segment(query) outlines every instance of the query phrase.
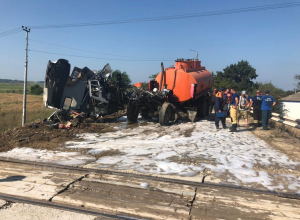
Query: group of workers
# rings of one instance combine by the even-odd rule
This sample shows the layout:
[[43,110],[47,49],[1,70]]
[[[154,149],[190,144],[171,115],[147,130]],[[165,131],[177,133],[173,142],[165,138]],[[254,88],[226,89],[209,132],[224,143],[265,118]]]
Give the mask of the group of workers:
[[237,127],[241,118],[244,118],[245,122],[245,126],[249,126],[248,123],[248,115],[252,108],[253,112],[254,126],[255,128],[263,126],[261,130],[268,130],[268,122],[271,117],[271,112],[272,106],[276,104],[275,99],[270,95],[270,91],[268,89],[263,96],[261,91],[257,90],[256,95],[251,98],[246,91],[243,91],[240,97],[235,88],[227,89],[221,88],[220,90],[214,89],[212,96],[212,105],[210,111],[211,113],[214,106],[215,112],[215,123],[216,129],[220,129],[219,122],[221,121],[224,129],[227,128],[226,123],[226,117],[230,114],[232,125],[230,132],[237,132]]

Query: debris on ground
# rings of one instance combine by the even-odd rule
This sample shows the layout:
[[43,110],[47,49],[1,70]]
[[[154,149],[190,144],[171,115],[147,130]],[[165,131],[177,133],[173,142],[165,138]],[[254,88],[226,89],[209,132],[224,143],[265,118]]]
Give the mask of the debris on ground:
[[36,149],[40,149],[55,150],[62,148],[66,142],[71,140],[76,139],[76,134],[85,133],[102,133],[116,130],[114,127],[118,126],[123,123],[118,120],[121,117],[125,115],[125,112],[120,111],[113,114],[102,117],[95,121],[88,119],[78,125],[78,126],[71,129],[55,129],[55,126],[51,126],[51,123],[41,121],[27,125],[24,127],[18,127],[0,134],[0,152],[8,151],[14,148],[21,147],[28,147]]

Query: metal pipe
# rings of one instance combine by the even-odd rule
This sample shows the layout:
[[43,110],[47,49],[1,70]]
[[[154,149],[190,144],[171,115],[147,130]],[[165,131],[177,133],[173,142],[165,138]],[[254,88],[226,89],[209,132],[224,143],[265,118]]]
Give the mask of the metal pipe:
[[164,68],[163,62],[161,62],[161,68],[162,72],[161,77],[159,88],[159,91],[161,91],[163,81],[163,77],[165,73]]
[[198,60],[198,52],[197,52],[194,50],[190,49],[190,50],[195,52],[196,54],[196,60]]

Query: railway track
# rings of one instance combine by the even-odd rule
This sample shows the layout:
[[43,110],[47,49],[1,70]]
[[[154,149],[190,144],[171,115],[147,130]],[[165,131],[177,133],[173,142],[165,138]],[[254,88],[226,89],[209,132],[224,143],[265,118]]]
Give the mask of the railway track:
[[224,184],[209,183],[205,183],[205,178],[203,178],[202,182],[198,182],[182,180],[169,178],[160,177],[148,175],[132,173],[121,172],[117,171],[102,170],[98,169],[85,168],[70,166],[39,162],[27,161],[20,160],[7,158],[0,158],[0,162],[24,164],[35,166],[39,166],[57,168],[61,169],[79,171],[93,173],[110,174],[124,176],[142,178],[146,180],[152,180],[179,184],[200,187],[204,187],[217,188],[244,191],[259,194],[263,194],[286,198],[291,199],[295,199],[300,200],[300,195],[296,194],[264,190],[261,189],[247,188],[240,186]]
[[[144,217],[152,219],[162,218],[189,218],[196,219],[199,215],[204,213],[208,218],[222,217],[224,212],[230,213],[230,217],[244,215],[245,213],[234,207],[239,206],[243,208],[257,209],[253,207],[257,204],[257,208],[261,208],[261,201],[270,201],[270,204],[284,204],[285,216],[294,213],[296,208],[300,211],[300,196],[296,194],[276,192],[258,189],[247,188],[233,185],[229,185],[210,183],[206,183],[204,177],[202,182],[197,182],[130,173],[85,168],[69,166],[4,158],[0,158],[0,162],[5,169],[2,172],[2,177],[8,178],[16,174],[24,174],[24,180],[30,188],[21,192],[17,190],[10,190],[10,194],[6,193],[10,186],[4,182],[3,190],[1,187],[2,182],[0,182],[0,198],[7,201],[25,203],[70,211],[116,219],[136,219],[140,217]],[[256,215],[253,219],[265,218],[271,210],[276,209],[271,207]],[[149,183],[149,187],[140,186],[142,182]],[[17,183],[21,184],[17,177],[15,182],[11,181],[18,187]],[[42,186],[47,186],[44,194]],[[254,203],[248,207],[247,203]],[[48,179],[44,184],[44,179]],[[40,180],[42,184],[37,184]],[[290,203],[293,208],[289,208]]]
[[27,197],[14,196],[7,194],[0,193],[0,198],[8,202],[19,203],[23,203],[51,208],[67,211],[75,212],[90,215],[100,216],[108,218],[115,219],[130,220],[137,219],[139,219],[135,217],[131,217],[123,215],[119,215],[106,212],[102,212],[98,210],[96,210],[85,208],[64,204],[59,204],[48,201],[44,201],[36,199],[26,198]]

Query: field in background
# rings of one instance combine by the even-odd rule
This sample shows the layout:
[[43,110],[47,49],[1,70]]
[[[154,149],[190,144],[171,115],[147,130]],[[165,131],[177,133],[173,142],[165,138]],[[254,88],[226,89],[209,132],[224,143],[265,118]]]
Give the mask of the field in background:
[[[22,94],[24,89],[24,84],[22,83],[0,83],[0,93],[15,93]],[[36,84],[34,83],[28,83],[27,86],[27,90],[30,91],[30,87]],[[45,84],[40,83],[38,83],[43,89],[44,85]]]
[[[23,98],[23,94],[11,93],[0,93],[0,133],[13,128],[21,126],[22,118]],[[27,108],[26,123],[32,122],[38,119],[43,119],[50,116],[54,109],[49,109],[44,106],[43,101],[43,96],[31,95],[27,95]],[[13,87],[10,87],[10,91],[11,89]]]

